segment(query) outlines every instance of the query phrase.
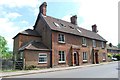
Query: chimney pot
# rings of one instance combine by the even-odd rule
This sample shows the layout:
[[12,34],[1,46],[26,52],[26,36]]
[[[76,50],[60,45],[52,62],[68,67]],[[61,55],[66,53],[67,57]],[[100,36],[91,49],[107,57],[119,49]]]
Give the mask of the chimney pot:
[[78,25],[77,24],[77,15],[75,15],[70,18],[72,24]]
[[96,33],[98,32],[96,24],[92,25],[92,31]]
[[46,9],[47,7],[47,3],[45,2],[43,2],[39,8],[40,13],[42,13],[45,17],[46,15],[46,13],[47,9]]

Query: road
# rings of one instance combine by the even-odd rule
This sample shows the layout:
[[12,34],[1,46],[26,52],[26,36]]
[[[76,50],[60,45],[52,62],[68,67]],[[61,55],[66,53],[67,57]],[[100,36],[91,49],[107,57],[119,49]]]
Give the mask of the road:
[[41,73],[33,74],[25,75],[10,77],[13,78],[118,78],[118,63],[116,62],[114,63],[112,63],[101,65],[90,67],[85,67],[77,69],[66,70],[62,71],[49,72],[45,73]]

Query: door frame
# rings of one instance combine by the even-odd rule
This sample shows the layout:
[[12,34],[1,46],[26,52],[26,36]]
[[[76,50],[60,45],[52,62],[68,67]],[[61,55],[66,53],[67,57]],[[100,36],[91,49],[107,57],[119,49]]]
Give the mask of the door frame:
[[73,55],[74,63],[72,63],[76,66],[80,65],[79,64],[79,55],[77,51],[76,51],[72,53],[74,54]]

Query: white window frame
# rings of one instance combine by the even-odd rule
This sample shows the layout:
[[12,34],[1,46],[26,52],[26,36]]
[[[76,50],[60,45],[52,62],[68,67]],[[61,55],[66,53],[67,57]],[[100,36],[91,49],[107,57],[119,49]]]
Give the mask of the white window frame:
[[101,47],[104,48],[105,48],[104,43],[105,42],[101,42]]
[[93,46],[94,47],[96,47],[96,40],[92,40]]
[[58,42],[61,43],[65,43],[65,35],[63,34],[58,34]]
[[83,62],[87,62],[88,57],[87,52],[83,52]]
[[[65,51],[59,51],[59,55],[58,53],[59,57],[59,63],[65,63],[66,62],[66,58]],[[64,62],[63,59],[63,55],[61,54],[64,54]]]
[[[47,53],[39,53],[38,58],[38,63],[47,63],[47,57]],[[40,59],[41,58],[39,57],[46,58],[46,60],[44,62],[40,62],[39,58]],[[46,56],[41,56],[41,55],[45,55]]]
[[82,45],[85,46],[87,45],[86,38],[84,36],[82,39]]

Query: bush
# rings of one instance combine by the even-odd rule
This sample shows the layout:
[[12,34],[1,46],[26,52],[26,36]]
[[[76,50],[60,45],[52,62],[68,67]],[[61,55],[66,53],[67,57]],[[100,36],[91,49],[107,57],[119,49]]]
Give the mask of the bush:
[[112,54],[108,53],[107,56],[110,58],[112,58]]
[[120,60],[120,54],[115,54],[113,57],[117,58],[117,60]]
[[31,66],[26,67],[26,70],[32,70],[37,67],[33,65],[29,65]]

